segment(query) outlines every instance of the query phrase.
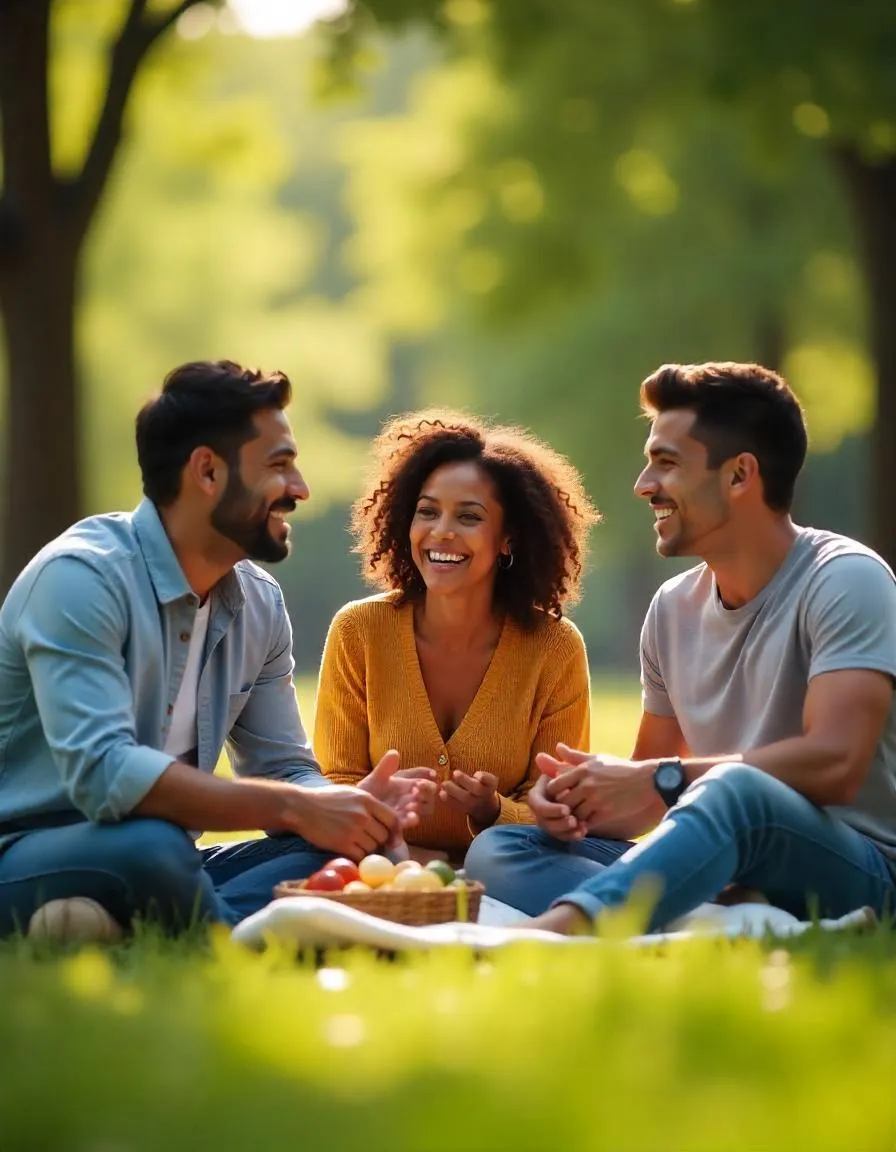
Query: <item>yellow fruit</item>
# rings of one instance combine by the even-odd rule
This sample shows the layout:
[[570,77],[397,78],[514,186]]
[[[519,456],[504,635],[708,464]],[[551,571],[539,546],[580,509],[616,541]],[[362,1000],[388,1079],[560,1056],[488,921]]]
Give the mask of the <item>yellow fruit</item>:
[[395,866],[385,856],[373,854],[366,857],[359,863],[359,872],[361,880],[372,888],[377,888],[392,880],[395,873]]
[[354,893],[369,892],[373,890],[370,885],[360,880],[355,880],[348,883],[343,890],[346,893]]
[[405,891],[438,891],[443,888],[443,884],[437,875],[420,868],[420,869],[408,869],[403,871],[396,876],[392,885],[394,889]]

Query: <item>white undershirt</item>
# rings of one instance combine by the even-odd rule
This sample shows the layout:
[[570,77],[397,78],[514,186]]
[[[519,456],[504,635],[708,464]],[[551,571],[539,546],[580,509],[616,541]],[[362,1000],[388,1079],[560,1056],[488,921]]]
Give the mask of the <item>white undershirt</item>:
[[173,711],[171,723],[163,751],[177,758],[196,748],[198,743],[197,722],[197,708],[198,684],[209,619],[210,597],[197,610],[190,640],[185,669]]

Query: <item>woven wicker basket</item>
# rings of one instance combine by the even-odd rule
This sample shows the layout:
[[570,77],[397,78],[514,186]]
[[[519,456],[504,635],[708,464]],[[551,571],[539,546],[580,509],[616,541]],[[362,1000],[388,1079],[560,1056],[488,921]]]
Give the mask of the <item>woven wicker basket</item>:
[[477,919],[484,887],[480,882],[467,882],[465,890],[449,887],[431,892],[392,890],[351,893],[310,891],[305,887],[305,881],[284,881],[274,888],[274,898],[291,897],[307,897],[324,898],[386,920],[410,926],[417,926],[463,920],[474,923]]

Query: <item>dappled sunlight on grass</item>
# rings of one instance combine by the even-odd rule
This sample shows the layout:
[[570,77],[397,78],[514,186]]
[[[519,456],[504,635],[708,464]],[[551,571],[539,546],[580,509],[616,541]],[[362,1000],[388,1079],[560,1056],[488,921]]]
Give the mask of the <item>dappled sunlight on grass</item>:
[[331,953],[319,964],[276,950],[257,956],[217,933],[188,952],[147,935],[135,946],[32,962],[25,946],[0,950],[0,1044],[17,1058],[8,1062],[0,1086],[5,1149],[104,1146],[133,1149],[273,1147],[403,1149],[707,1149],[890,1149],[894,1130],[896,950],[892,936],[836,941],[837,956],[819,970],[814,940],[796,956],[755,943],[706,942],[636,953],[621,943],[586,951],[522,945],[481,960],[461,949],[388,961],[361,950]]

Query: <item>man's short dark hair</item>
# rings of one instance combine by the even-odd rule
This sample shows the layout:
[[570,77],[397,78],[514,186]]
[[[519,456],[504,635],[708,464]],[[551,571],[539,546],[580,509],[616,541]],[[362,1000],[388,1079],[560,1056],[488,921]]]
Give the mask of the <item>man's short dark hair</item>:
[[145,403],[136,419],[136,443],[144,494],[158,506],[163,507],[173,502],[179,494],[183,469],[193,451],[200,446],[207,446],[231,466],[236,463],[242,445],[255,437],[254,414],[265,409],[284,409],[291,401],[291,384],[286,375],[279,372],[264,374],[228,360],[190,362],[174,369],[166,376],[160,393]]
[[697,416],[690,434],[706,446],[709,468],[718,468],[727,460],[746,451],[757,458],[765,502],[774,511],[785,512],[791,508],[796,480],[805,460],[808,440],[803,411],[793,392],[780,375],[759,365],[750,363],[711,362],[697,365],[665,364],[642,382],[640,398],[642,411],[651,418],[663,412],[678,409],[691,409]]

